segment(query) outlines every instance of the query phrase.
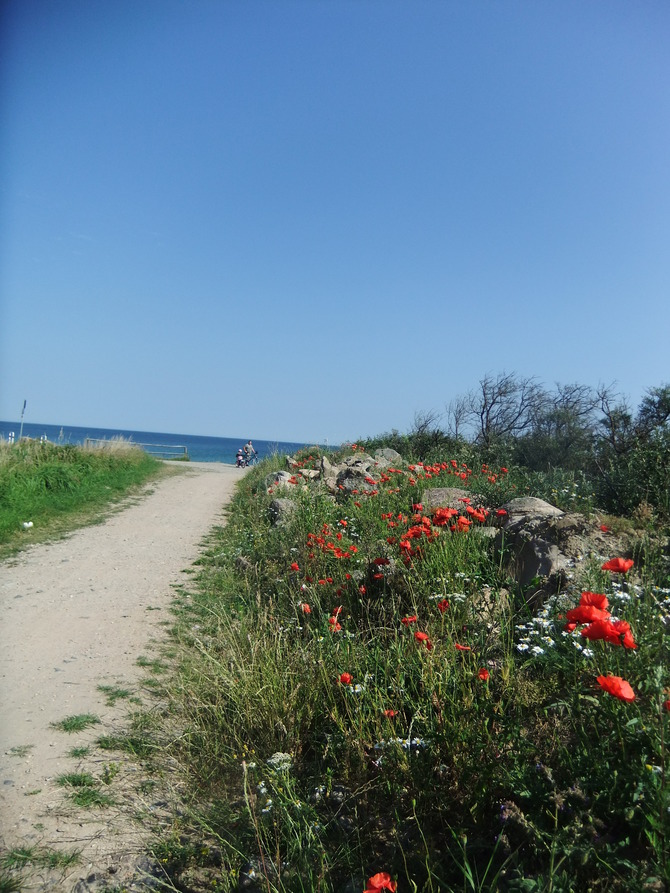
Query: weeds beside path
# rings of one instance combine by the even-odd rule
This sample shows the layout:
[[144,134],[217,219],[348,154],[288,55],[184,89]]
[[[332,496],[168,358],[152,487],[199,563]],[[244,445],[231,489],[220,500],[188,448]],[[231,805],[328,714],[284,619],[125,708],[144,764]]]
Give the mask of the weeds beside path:
[[[132,810],[126,793],[115,797],[116,776],[124,771],[90,746],[127,713],[128,699],[136,696],[140,672],[137,661],[159,633],[179,577],[197,557],[202,537],[220,520],[223,509],[242,473],[233,467],[210,463],[192,463],[156,483],[144,496],[100,525],[81,529],[63,541],[36,546],[2,563],[0,606],[3,619],[0,636],[0,692],[3,720],[0,730],[0,839],[4,853],[78,853],[78,863],[63,865],[64,859],[26,860],[32,870],[22,890],[70,890],[76,878],[111,862],[123,852],[141,851],[141,841],[131,822]],[[94,779],[95,789],[104,787],[109,808],[85,813],[69,807],[62,781],[74,772]],[[62,726],[66,717],[91,717],[90,726],[70,733]]]

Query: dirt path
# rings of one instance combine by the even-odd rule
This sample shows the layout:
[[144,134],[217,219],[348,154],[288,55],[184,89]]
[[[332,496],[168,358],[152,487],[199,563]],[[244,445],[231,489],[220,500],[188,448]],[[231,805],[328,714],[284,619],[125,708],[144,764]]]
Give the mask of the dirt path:
[[[137,662],[153,640],[160,639],[175,585],[186,580],[183,573],[198,556],[201,540],[214,525],[222,521],[222,511],[243,471],[215,463],[192,463],[182,471],[158,481],[140,500],[111,516],[101,525],[81,529],[60,542],[36,546],[0,565],[0,843],[4,854],[22,846],[37,858],[28,864],[28,879],[22,890],[72,890],[79,880],[103,868],[117,876],[124,858],[142,852],[142,828],[133,822],[132,772],[138,773],[136,764],[96,750],[94,742],[128,716],[129,702],[123,697],[112,704],[100,687],[137,694],[142,671]],[[115,803],[106,809],[85,810],[70,803],[72,790],[58,785],[56,779],[66,773],[92,773],[98,790],[110,794]],[[68,717],[86,714],[97,716],[101,723],[71,735],[52,726]],[[78,863],[55,871],[45,863],[78,851]],[[90,753],[73,756],[72,749],[88,747]],[[77,890],[93,889],[81,880]]]

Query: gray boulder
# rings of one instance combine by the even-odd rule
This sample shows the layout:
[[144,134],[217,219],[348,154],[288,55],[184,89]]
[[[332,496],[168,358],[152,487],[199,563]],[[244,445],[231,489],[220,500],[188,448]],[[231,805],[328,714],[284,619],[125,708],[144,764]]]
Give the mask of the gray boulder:
[[[425,490],[421,500],[424,507],[424,511],[428,513],[438,508],[448,508],[457,509],[460,511],[464,510],[465,505],[469,504],[476,508],[484,507],[484,500],[479,495],[462,488],[436,488]],[[463,499],[469,499],[470,503],[464,503]]]
[[287,525],[291,520],[297,509],[297,505],[293,500],[286,498],[277,498],[272,500],[268,509],[272,526],[282,527]]
[[391,463],[398,464],[402,464],[404,461],[398,452],[390,448],[382,448],[376,450],[374,456],[376,460],[383,459]]
[[[338,471],[336,479],[336,486],[338,490],[344,490],[350,492],[354,490],[365,491],[375,489],[374,479],[371,475],[367,464],[360,466],[345,466]],[[372,485],[369,481],[373,481]]]
[[267,476],[264,481],[264,485],[266,490],[274,489],[287,486],[291,487],[296,485],[291,483],[291,480],[296,480],[295,476],[288,472],[280,470]]
[[562,546],[565,539],[560,532],[566,528],[563,522],[565,513],[544,500],[533,497],[522,497],[510,501],[503,506],[508,514],[496,538],[496,545],[500,548],[504,546],[510,557],[510,569],[513,576],[522,587],[529,587],[536,582],[536,595],[548,595],[566,583],[568,570],[574,566],[574,559],[563,551]]
[[531,519],[544,519],[552,517],[559,517],[564,514],[561,510],[542,499],[535,497],[526,496],[513,499],[501,507],[508,512],[509,522],[510,523],[521,518],[527,521]]

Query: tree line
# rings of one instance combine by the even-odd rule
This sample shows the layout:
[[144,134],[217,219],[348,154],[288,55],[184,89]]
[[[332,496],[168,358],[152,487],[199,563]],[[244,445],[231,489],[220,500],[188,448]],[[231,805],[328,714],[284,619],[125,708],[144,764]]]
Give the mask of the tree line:
[[633,511],[645,502],[666,518],[670,515],[670,384],[649,388],[635,410],[612,384],[593,387],[577,383],[559,384],[550,389],[533,377],[504,372],[484,375],[474,389],[451,400],[443,412],[418,412],[407,436],[394,431],[367,443],[371,445],[382,440],[415,460],[428,459],[446,449],[475,451],[483,461],[517,465],[532,472],[548,473],[556,469],[585,474],[592,480],[605,509],[623,514]]

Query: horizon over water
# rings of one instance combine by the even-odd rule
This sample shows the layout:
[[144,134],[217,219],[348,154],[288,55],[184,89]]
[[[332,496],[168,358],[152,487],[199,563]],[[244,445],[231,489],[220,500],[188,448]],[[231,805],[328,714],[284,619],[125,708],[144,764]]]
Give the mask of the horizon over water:
[[[39,439],[45,436],[49,442],[82,445],[87,438],[107,440],[120,436],[139,445],[150,444],[156,447],[167,446],[181,446],[186,448],[190,460],[202,462],[219,462],[234,465],[236,451],[247,441],[230,438],[160,432],[149,432],[118,428],[114,429],[65,425],[54,425],[29,422],[23,422],[23,438]],[[291,442],[252,440],[260,460],[276,452],[290,454],[306,446],[317,445]],[[17,441],[21,430],[21,422],[0,421],[0,439],[7,441],[12,431]]]

